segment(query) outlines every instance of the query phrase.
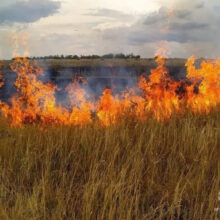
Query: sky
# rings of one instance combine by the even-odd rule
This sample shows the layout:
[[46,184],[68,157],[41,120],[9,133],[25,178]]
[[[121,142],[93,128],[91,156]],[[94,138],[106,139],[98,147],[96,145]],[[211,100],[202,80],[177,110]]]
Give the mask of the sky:
[[198,57],[215,58],[220,56],[220,4],[219,0],[128,0],[45,0],[41,1],[37,0],[0,0],[0,59],[6,59],[11,58],[15,50],[21,54],[28,49],[30,56],[40,56],[62,54],[66,55],[71,54],[83,55],[96,54],[101,55],[109,53],[132,53],[141,55],[143,57],[154,57],[156,51],[161,48],[165,48],[167,52],[167,57],[187,57],[194,55]]

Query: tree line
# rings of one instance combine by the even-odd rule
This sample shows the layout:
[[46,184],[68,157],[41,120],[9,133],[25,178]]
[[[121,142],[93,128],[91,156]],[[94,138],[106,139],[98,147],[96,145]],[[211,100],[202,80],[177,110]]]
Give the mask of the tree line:
[[25,58],[32,59],[36,59],[38,60],[43,59],[41,60],[48,59],[72,59],[76,60],[85,59],[115,59],[113,58],[122,59],[131,59],[131,58],[135,59],[139,59],[142,57],[139,55],[134,55],[133,53],[129,54],[125,54],[121,53],[117,54],[110,53],[101,56],[97,55],[79,55],[81,56],[75,55],[58,55],[40,56],[27,57]]

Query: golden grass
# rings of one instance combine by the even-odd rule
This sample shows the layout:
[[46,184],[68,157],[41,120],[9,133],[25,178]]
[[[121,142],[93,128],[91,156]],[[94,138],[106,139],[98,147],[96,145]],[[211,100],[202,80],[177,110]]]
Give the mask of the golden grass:
[[83,128],[73,127],[41,128],[37,126],[26,126],[22,128],[10,128],[7,123],[1,122],[0,135],[0,219],[138,219],[217,219],[218,212],[213,211],[218,207],[218,193],[220,189],[220,111],[216,110],[207,116],[199,116],[187,114],[181,118],[173,117],[168,123],[159,123],[152,119],[145,122],[134,122],[126,120],[120,125],[107,128],[100,128],[97,123]]

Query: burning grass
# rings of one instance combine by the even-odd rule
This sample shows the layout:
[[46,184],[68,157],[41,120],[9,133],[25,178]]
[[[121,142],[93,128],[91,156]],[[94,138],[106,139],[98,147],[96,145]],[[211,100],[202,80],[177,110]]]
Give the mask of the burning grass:
[[43,127],[38,125],[25,125],[21,127],[10,127],[8,123],[1,119],[0,134],[0,219],[156,219],[215,219],[219,213],[213,210],[219,207],[218,196],[220,189],[220,118],[219,109],[215,108],[207,115],[198,115],[188,112],[181,117],[173,115],[167,123],[159,122],[151,117],[144,122],[124,118],[119,125],[112,125],[102,129],[97,121],[84,127],[74,126]]
[[220,164],[219,160],[220,152],[220,87],[219,83],[220,61],[204,61],[198,69],[194,66],[195,58],[190,58],[186,64],[188,73],[186,79],[178,82],[171,79],[165,66],[165,58],[157,57],[158,67],[152,70],[149,78],[140,77],[138,87],[114,96],[111,89],[106,89],[103,94],[96,102],[92,102],[88,95],[77,82],[73,82],[66,88],[70,101],[69,108],[56,104],[55,90],[60,89],[50,83],[44,83],[38,80],[38,75],[42,75],[42,70],[25,59],[17,58],[10,68],[18,75],[15,84],[17,92],[8,103],[1,102],[0,147],[0,219],[162,219],[214,219],[219,213],[213,209],[220,207],[218,203],[218,193],[220,189]]
[[[139,84],[135,87],[116,95],[112,95],[112,89],[105,89],[102,96],[96,101],[91,101],[92,97],[80,86],[77,80],[67,86],[65,90],[68,94],[69,100],[69,107],[64,107],[56,101],[55,91],[60,89],[52,83],[44,83],[37,78],[43,75],[42,69],[38,67],[36,62],[34,66],[28,59],[17,57],[14,62],[10,65],[11,70],[17,74],[17,78],[14,84],[17,90],[10,100],[10,104],[3,102],[0,103],[0,110],[4,117],[10,122],[12,126],[21,126],[27,123],[31,124],[36,123],[43,125],[76,125],[84,126],[95,122],[93,115],[99,119],[100,125],[105,127],[114,124],[118,124],[125,115],[129,115],[136,118],[141,121],[143,121],[152,116],[159,121],[166,121],[170,119],[173,114],[181,115],[188,111],[200,114],[208,114],[214,108],[220,105],[220,86],[219,82],[220,64],[220,60],[202,62],[200,68],[195,68],[195,58],[191,56],[186,63],[187,71],[186,80],[176,81],[171,78],[165,65],[165,58],[158,56],[156,59],[158,66],[152,70],[148,78],[140,77]],[[3,86],[3,81],[0,85]]]

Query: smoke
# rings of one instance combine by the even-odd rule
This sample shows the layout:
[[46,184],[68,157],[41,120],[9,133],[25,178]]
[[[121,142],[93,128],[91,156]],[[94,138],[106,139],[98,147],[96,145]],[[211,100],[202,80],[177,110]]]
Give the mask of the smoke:
[[190,0],[159,0],[159,2],[162,6],[175,10],[185,10],[183,9],[187,10],[199,8],[203,8],[205,4],[203,1],[199,0],[192,0],[194,1]]
[[87,101],[98,101],[103,92],[107,88],[112,89],[113,94],[119,94],[124,91],[130,88],[137,86],[138,80],[138,76],[135,70],[131,68],[119,67],[105,67],[99,66],[101,67],[95,67],[67,68],[63,68],[59,70],[55,71],[52,69],[46,71],[50,74],[49,78],[53,80],[51,81],[59,88],[56,92],[56,98],[57,102],[65,106],[69,106],[68,95],[66,89],[69,84],[73,83],[74,78],[78,81],[80,87],[86,91]]
[[[148,66],[137,69],[133,67],[124,67],[120,66],[112,67],[107,66],[91,67],[77,67],[73,68],[61,67],[54,67],[48,66],[44,61],[39,63],[43,70],[43,76],[39,75],[38,79],[44,83],[53,83],[57,88],[55,94],[57,106],[61,104],[64,107],[70,107],[70,102],[69,95],[66,89],[68,85],[72,84],[74,79],[76,79],[79,85],[86,93],[86,97],[87,101],[92,101],[93,103],[99,100],[103,93],[106,88],[112,89],[113,95],[117,95],[129,90],[132,88],[139,90],[137,85],[138,85],[139,76],[142,75],[148,76],[153,66]],[[5,101],[10,102],[10,98],[15,94],[16,90],[14,86],[15,81],[17,76],[9,68],[3,72],[4,76],[5,83],[1,91],[1,100]],[[185,77],[186,72],[184,66],[175,66],[177,67],[168,66],[170,76],[176,80],[178,80]],[[83,78],[85,80],[80,80]]]

